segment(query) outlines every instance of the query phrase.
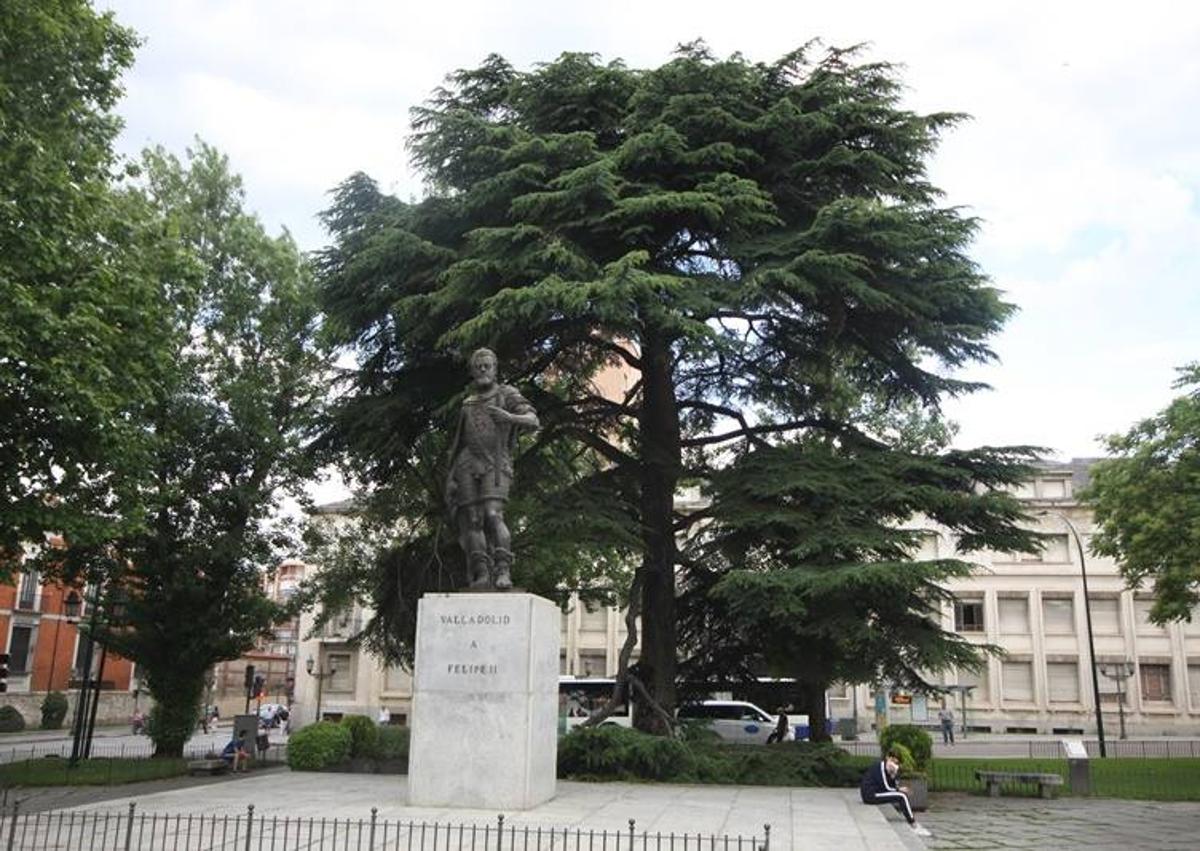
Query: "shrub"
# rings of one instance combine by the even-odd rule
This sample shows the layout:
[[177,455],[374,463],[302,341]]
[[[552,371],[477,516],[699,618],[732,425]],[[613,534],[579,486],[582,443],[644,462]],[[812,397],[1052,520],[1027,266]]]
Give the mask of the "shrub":
[[300,729],[290,736],[288,746],[288,764],[291,769],[299,771],[321,771],[342,762],[351,754],[352,738],[350,727],[336,723],[323,721]]
[[351,737],[350,756],[354,758],[376,757],[378,738],[378,728],[373,720],[363,715],[352,715],[345,715],[340,722],[349,732]]
[[402,760],[407,762],[410,744],[410,731],[408,727],[387,725],[379,728],[376,752],[377,758],[385,760]]
[[903,745],[910,753],[916,771],[924,773],[928,771],[929,763],[932,757],[932,738],[929,733],[918,727],[911,725],[889,725],[881,734],[879,738],[882,751],[885,755],[895,744]]
[[677,779],[691,772],[693,757],[687,745],[676,739],[654,736],[616,725],[601,725],[597,727],[579,727],[559,741],[558,764],[560,776],[584,777],[595,779],[651,779],[656,780]]
[[41,704],[41,717],[40,728],[44,730],[61,729],[68,710],[68,699],[63,693],[55,691],[47,694]]
[[21,714],[15,707],[8,705],[0,706],[0,732],[18,732],[24,730],[26,726],[25,720]]

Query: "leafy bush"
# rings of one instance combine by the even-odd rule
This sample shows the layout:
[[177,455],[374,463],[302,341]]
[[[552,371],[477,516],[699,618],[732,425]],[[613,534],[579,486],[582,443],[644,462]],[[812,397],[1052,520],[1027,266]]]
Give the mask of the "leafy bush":
[[872,759],[852,757],[831,743],[784,743],[774,748],[713,744],[709,736],[685,734],[683,740],[649,736],[626,728],[602,726],[598,728],[577,728],[559,742],[559,777],[600,780],[634,779],[725,784],[854,787]]
[[63,693],[55,691],[47,694],[41,704],[41,717],[40,728],[44,730],[61,729],[68,710],[68,699]]
[[323,721],[300,729],[290,736],[288,746],[288,764],[291,769],[301,771],[322,771],[344,761],[350,756],[352,745],[352,734],[349,726],[331,722]]
[[388,725],[378,728],[378,736],[375,756],[379,759],[388,760],[402,760],[407,762],[410,744],[410,731],[408,727]]
[[26,722],[21,714],[16,708],[9,705],[0,706],[0,732],[18,732],[24,730],[26,726]]
[[882,751],[885,755],[896,744],[902,745],[909,751],[913,764],[913,770],[923,773],[927,772],[932,755],[932,737],[924,729],[911,725],[889,725],[881,734],[879,738]]
[[378,728],[373,720],[363,715],[352,715],[345,715],[340,722],[349,732],[351,736],[350,756],[354,758],[366,758],[376,756],[378,737]]
[[680,740],[654,736],[616,725],[601,725],[597,727],[579,727],[559,741],[558,756],[559,775],[595,779],[651,779],[658,780],[675,779],[690,772],[692,758],[688,746]]

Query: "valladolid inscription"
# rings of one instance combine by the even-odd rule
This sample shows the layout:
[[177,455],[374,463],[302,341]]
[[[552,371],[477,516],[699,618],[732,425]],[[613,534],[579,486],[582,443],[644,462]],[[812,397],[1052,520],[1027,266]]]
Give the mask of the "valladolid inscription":
[[509,590],[512,586],[511,571],[513,559],[510,534],[504,519],[504,511],[513,477],[512,457],[519,430],[535,430],[540,425],[534,408],[515,388],[497,382],[497,357],[490,349],[478,349],[470,358],[472,381],[469,394],[463,403],[450,450],[450,467],[446,485],[446,502],[456,526],[460,544],[467,557],[469,588]]

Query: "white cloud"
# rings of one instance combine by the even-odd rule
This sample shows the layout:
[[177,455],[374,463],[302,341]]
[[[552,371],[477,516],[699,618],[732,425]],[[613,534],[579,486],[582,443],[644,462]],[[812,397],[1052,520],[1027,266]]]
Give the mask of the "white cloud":
[[1200,109],[1200,6],[1152,1],[1134,5],[1086,2],[788,4],[619,0],[604,5],[522,0],[509,4],[452,0],[434,5],[358,0],[336,4],[314,0],[109,0],[107,5],[148,39],[129,80],[127,150],[157,141],[179,150],[196,134],[224,149],[246,180],[249,199],[272,227],[288,225],[308,248],[321,244],[313,215],[326,204],[325,193],[353,170],[365,170],[401,197],[420,191],[402,147],[409,114],[452,69],[472,66],[494,51],[523,68],[568,50],[593,51],[643,67],[662,63],[677,43],[703,36],[718,55],[740,50],[751,59],[769,61],[819,35],[829,44],[872,43],[871,56],[902,63],[912,109],[969,111],[975,118],[947,136],[931,172],[952,204],[965,205],[984,221],[975,256],[1023,311],[995,342],[1003,363],[971,371],[993,383],[998,391],[947,406],[963,423],[962,442],[1024,442],[1050,444],[1066,453],[1094,452],[1093,434],[1121,429],[1166,402],[1175,364],[1198,357],[1200,222]]

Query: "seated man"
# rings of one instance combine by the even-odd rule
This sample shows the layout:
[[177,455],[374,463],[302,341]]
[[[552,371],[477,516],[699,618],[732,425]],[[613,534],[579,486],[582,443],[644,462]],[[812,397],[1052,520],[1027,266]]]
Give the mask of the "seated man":
[[860,793],[862,801],[867,804],[892,804],[901,813],[917,835],[925,837],[930,835],[929,831],[916,823],[914,814],[904,787],[897,788],[893,783],[899,769],[899,760],[894,753],[889,753],[884,760],[871,766],[863,775],[860,785]]
[[240,770],[245,771],[247,766],[248,754],[245,745],[246,735],[244,729],[225,746],[220,758],[230,763],[232,771],[237,772],[240,765]]

